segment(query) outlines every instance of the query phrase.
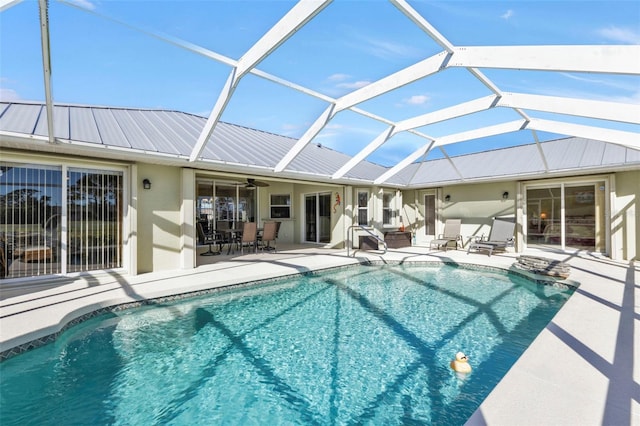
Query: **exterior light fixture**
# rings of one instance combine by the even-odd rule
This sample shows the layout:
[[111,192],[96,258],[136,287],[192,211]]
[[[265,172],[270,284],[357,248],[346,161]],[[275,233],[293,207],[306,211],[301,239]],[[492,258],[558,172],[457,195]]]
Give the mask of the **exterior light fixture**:
[[151,183],[149,179],[145,178],[142,183],[143,183],[143,187],[145,190],[149,190],[151,187]]
[[444,198],[445,201],[448,202],[451,200],[451,197],[448,193]]
[[506,200],[506,198],[507,200],[509,196],[509,192],[507,191],[505,191],[504,193],[503,191],[502,198]]

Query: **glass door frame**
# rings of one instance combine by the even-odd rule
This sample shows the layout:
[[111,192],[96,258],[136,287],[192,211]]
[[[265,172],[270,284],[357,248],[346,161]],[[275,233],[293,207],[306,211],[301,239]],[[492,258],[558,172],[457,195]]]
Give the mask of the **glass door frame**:
[[[420,225],[415,230],[416,245],[424,244],[436,237],[442,216],[442,204],[441,200],[442,196],[442,190],[437,188],[429,189],[417,191],[416,201],[419,206],[415,220]],[[433,212],[432,234],[428,234],[427,219],[428,219],[427,210],[426,199],[427,195],[433,197]]]
[[[302,194],[303,220],[301,226],[301,243],[318,244],[327,244],[331,242],[331,211],[330,211],[332,191],[321,191],[310,193]],[[307,229],[308,221],[307,202],[308,198],[315,198],[315,208],[313,213],[315,220],[314,224],[315,241],[307,239]],[[326,241],[322,241],[323,229],[322,221],[320,219],[324,217],[329,217],[329,239]],[[328,211],[328,216],[321,216],[321,206],[320,199],[324,196],[329,198]]]
[[[557,248],[562,251],[567,251],[566,238],[566,188],[570,187],[594,185],[595,191],[604,191],[604,205],[602,214],[604,215],[604,239],[603,244],[598,244],[597,235],[594,248],[594,252],[611,253],[611,179],[609,175],[595,175],[587,177],[562,179],[554,179],[525,182],[522,185],[521,193],[522,203],[521,205],[522,211],[521,219],[522,239],[524,250],[529,245],[527,242],[529,217],[527,193],[529,189],[536,189],[559,188],[561,192],[560,197],[561,206],[560,213],[560,239],[561,243]],[[598,216],[597,205],[595,214]],[[600,187],[604,184],[604,188]],[[573,250],[570,246],[569,250]]]
[[196,202],[194,215],[196,223],[200,218],[200,197],[203,195],[199,193],[198,185],[211,185],[212,192],[206,196],[210,197],[211,218],[208,220],[211,227],[216,228],[219,220],[216,208],[216,201],[219,196],[218,187],[234,187],[232,199],[231,222],[236,224],[243,221],[253,219],[255,222],[259,216],[259,209],[258,188],[252,189],[253,193],[253,207],[254,212],[252,217],[246,217],[242,214],[246,211],[240,207],[241,203],[242,180],[232,181],[228,179],[218,179],[211,177],[198,175],[196,178]]

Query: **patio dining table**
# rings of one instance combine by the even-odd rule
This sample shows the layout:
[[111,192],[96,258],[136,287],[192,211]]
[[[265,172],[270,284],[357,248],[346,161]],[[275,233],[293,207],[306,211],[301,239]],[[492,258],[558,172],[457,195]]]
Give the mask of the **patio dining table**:
[[[216,231],[224,235],[224,240],[228,246],[227,251],[227,255],[231,254],[233,245],[241,241],[242,237],[243,229],[241,228],[235,228],[231,229],[223,229]],[[235,253],[235,251],[232,252]]]

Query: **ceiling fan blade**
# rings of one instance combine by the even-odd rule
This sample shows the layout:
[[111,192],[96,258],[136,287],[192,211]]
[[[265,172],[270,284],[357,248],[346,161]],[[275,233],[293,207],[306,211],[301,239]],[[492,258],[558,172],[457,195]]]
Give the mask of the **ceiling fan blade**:
[[260,181],[254,180],[256,179],[249,178],[248,180],[247,178],[247,183],[246,187],[268,187],[269,185],[268,183]]

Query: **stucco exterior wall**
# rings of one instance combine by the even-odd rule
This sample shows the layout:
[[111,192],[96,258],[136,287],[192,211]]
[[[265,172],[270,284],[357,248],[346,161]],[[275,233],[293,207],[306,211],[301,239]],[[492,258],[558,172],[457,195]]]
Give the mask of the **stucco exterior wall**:
[[615,173],[615,186],[612,197],[611,218],[611,227],[612,249],[611,257],[616,260],[636,260],[640,259],[640,214],[638,210],[638,204],[640,200],[640,170]]
[[269,182],[270,187],[258,188],[258,203],[259,217],[258,226],[261,227],[265,221],[274,220],[270,218],[270,196],[273,194],[287,194],[291,196],[291,218],[287,219],[274,219],[281,222],[280,228],[278,234],[278,242],[283,243],[292,243],[294,240],[294,225],[299,218],[303,217],[295,201],[295,184],[288,182]]
[[[436,201],[436,235],[442,233],[446,219],[462,219],[461,233],[465,244],[475,236],[488,235],[490,231],[493,218],[498,217],[516,218],[516,206],[517,186],[516,182],[501,182],[499,183],[485,183],[449,186],[438,189],[440,199]],[[404,226],[415,228],[417,244],[421,245],[427,244],[431,238],[425,235],[424,220],[424,200],[423,191],[404,191],[405,206],[403,212],[409,222]],[[508,199],[503,199],[503,192],[508,192]],[[449,201],[445,201],[446,195],[450,197]],[[418,221],[415,227],[412,221]]]
[[[180,268],[181,238],[181,168],[144,164],[140,164],[138,168],[137,191],[138,196],[137,239],[138,273],[175,269]],[[151,190],[142,189],[142,181],[145,177],[152,182]]]
[[[516,190],[516,182],[507,182],[503,183],[496,183],[461,185],[443,188],[443,198],[450,194],[450,201],[443,201],[440,217],[444,221],[451,218],[462,218],[461,232],[465,240],[473,236],[488,235],[491,229],[492,222],[495,217],[507,217],[514,218],[516,213],[516,206],[515,202]],[[502,195],[505,191],[509,193],[508,199],[503,199]]]
[[[287,194],[291,196],[291,219],[278,219],[281,223],[278,239],[279,243],[303,243],[303,229],[305,220],[304,213],[304,198],[306,194],[326,193],[331,194],[331,242],[328,246],[335,247],[340,247],[344,239],[343,224],[343,219],[342,215],[344,206],[344,191],[342,187],[327,185],[320,185],[299,183],[270,181],[268,187],[260,188],[258,196],[259,222],[259,227],[266,221],[271,220],[270,215],[270,199],[272,194]],[[340,198],[340,205],[336,205],[336,192]]]

